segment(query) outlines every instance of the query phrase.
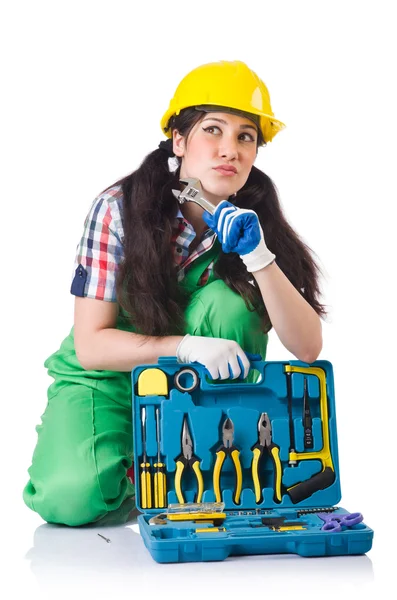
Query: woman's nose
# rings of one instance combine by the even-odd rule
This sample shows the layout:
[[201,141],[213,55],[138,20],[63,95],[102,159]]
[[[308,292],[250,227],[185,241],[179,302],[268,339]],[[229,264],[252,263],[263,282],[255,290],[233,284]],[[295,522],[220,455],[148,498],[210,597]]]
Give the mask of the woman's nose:
[[237,143],[235,140],[229,139],[223,139],[219,147],[219,155],[223,158],[227,158],[225,159],[230,160],[237,157],[238,154]]

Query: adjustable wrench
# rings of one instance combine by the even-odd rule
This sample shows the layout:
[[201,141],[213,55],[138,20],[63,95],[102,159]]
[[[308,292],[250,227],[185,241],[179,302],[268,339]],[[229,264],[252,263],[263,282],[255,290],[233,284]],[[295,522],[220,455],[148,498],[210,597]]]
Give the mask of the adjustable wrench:
[[180,204],[182,204],[186,201],[190,201],[196,203],[211,214],[214,214],[216,207],[211,203],[203,196],[203,192],[200,180],[196,178],[188,178],[179,180],[186,186],[182,191],[178,190],[172,190],[173,195],[175,196]]

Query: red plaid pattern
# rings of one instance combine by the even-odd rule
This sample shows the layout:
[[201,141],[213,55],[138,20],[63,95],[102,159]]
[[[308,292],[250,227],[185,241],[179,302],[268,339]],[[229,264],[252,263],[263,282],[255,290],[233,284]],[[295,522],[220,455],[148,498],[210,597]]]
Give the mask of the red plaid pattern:
[[[83,235],[77,247],[72,282],[71,291],[74,295],[108,301],[116,302],[116,292],[115,283],[117,270],[124,256],[123,244],[124,234],[122,221],[123,217],[123,196],[121,186],[114,186],[96,198],[92,204],[85,221]],[[178,282],[183,279],[190,265],[200,256],[211,248],[215,241],[216,235],[210,228],[205,231],[200,242],[193,252],[189,256],[189,246],[195,237],[195,233],[192,226],[183,216],[180,209],[176,217],[171,242],[171,246],[177,271]],[[213,267],[212,262],[204,272],[200,280],[201,286],[206,283]]]

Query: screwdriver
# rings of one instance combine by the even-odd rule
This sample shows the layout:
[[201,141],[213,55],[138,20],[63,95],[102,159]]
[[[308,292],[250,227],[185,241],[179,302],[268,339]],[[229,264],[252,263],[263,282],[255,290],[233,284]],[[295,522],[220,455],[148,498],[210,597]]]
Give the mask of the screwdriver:
[[[292,407],[292,375],[290,371],[285,371],[286,376],[287,388],[288,406],[289,424],[290,444],[289,453],[295,453],[295,440],[294,425]],[[290,458],[288,463],[290,467],[297,467],[297,461]]]
[[304,448],[308,449],[312,449],[313,447],[312,419],[311,414],[307,388],[307,379],[308,378],[304,377],[304,388],[303,411],[303,416],[304,438]]
[[146,411],[143,407],[141,412],[142,428],[142,434],[143,456],[143,460],[140,466],[140,476],[141,498],[141,508],[152,508],[152,500],[151,481],[150,464],[147,460],[146,449]]
[[166,484],[165,463],[161,462],[160,455],[160,431],[159,414],[159,410],[160,409],[156,408],[156,422],[157,444],[158,453],[157,456],[157,463],[154,464],[155,471],[154,476],[154,502],[156,508],[162,508],[166,507],[166,499],[167,495],[166,488]]

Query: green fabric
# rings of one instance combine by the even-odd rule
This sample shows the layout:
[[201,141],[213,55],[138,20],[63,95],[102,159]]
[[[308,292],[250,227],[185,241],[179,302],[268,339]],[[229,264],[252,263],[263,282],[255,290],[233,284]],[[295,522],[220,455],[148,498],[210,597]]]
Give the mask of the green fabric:
[[[84,370],[78,362],[74,347],[74,333],[73,328],[58,350],[44,362],[54,382],[49,386],[47,407],[37,428],[38,438],[29,473],[30,479],[24,490],[24,502],[47,522],[76,526],[91,523],[103,524],[125,522],[133,505],[134,487],[126,473],[133,463],[131,388],[131,374],[104,370]],[[268,336],[260,331],[260,315],[248,310],[243,299],[212,274],[205,286],[199,287],[198,283],[202,273],[219,252],[218,244],[195,261],[181,283],[191,296],[185,313],[187,334],[235,339],[247,353],[260,353],[265,359]],[[117,323],[118,329],[133,330],[122,314]]]

